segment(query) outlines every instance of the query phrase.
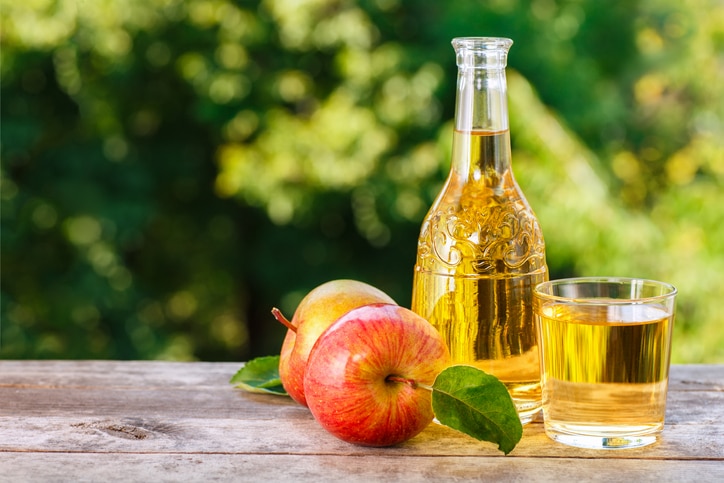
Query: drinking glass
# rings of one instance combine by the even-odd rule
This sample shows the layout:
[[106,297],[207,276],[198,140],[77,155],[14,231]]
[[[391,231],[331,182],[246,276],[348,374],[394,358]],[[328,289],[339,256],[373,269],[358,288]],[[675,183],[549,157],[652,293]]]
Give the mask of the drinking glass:
[[546,434],[555,441],[578,447],[608,449],[640,447],[654,443],[664,427],[672,335],[677,289],[668,283],[632,278],[600,278],[584,277],[548,281],[538,284],[534,291],[534,306],[540,353],[544,425]]

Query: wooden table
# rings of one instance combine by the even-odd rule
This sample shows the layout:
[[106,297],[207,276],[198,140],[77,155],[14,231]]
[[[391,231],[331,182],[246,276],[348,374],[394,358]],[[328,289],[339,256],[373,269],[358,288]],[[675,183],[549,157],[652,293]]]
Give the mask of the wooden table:
[[523,439],[512,453],[506,457],[493,446],[434,423],[410,441],[393,448],[365,448],[344,443],[322,430],[307,410],[284,397],[246,393],[227,383],[241,363],[200,363],[85,361],[0,361],[0,482],[49,481],[262,481],[266,482],[339,481],[438,481],[461,480],[496,481],[532,480],[537,481],[724,481],[724,365],[682,365],[672,366],[665,431],[660,442],[646,448],[612,451],[581,450],[556,443],[546,438],[540,420],[525,427]]

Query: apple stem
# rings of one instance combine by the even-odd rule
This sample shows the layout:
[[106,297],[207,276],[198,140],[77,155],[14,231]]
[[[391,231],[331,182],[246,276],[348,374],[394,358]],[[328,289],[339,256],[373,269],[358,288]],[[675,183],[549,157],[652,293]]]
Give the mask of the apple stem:
[[271,312],[277,321],[278,321],[294,332],[298,329],[286,318],[278,308],[273,307]]
[[406,384],[414,389],[421,388],[431,391],[434,389],[430,386],[419,382],[413,379],[402,377],[404,376],[392,375],[388,375],[385,380],[389,382],[394,382],[399,383]]

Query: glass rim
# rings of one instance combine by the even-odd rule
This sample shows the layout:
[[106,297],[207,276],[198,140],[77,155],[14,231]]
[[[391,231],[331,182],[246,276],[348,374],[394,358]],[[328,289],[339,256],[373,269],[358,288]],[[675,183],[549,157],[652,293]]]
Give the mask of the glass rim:
[[[594,305],[622,305],[643,304],[650,303],[671,298],[678,294],[677,288],[673,285],[669,283],[651,279],[632,277],[600,277],[593,276],[589,277],[574,277],[551,280],[539,283],[534,288],[534,295],[547,301],[552,301],[566,303],[584,303]],[[592,296],[574,297],[559,295],[544,292],[541,290],[558,285],[592,285],[599,284],[622,285],[624,284],[633,285],[634,282],[645,285],[661,287],[665,292],[658,295],[634,298],[633,297],[625,298],[596,297]]]

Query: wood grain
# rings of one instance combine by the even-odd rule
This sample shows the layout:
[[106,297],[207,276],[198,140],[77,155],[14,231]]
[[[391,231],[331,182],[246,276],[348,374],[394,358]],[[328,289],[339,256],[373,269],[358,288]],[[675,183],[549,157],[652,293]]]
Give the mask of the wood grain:
[[262,455],[226,454],[197,455],[191,454],[131,454],[111,455],[54,453],[42,455],[23,453],[0,453],[0,467],[4,469],[0,481],[46,481],[76,483],[108,481],[144,481],[153,482],[176,481],[293,482],[330,482],[361,483],[397,481],[412,482],[461,481],[611,482],[629,481],[634,482],[716,482],[724,479],[724,470],[720,462],[708,461],[695,462],[636,460],[623,460],[612,465],[610,461],[567,458],[544,460],[537,458],[488,458],[480,456],[464,457],[416,457],[396,458],[390,457],[358,458],[341,455]]
[[244,481],[351,481],[508,480],[533,479],[537,481],[560,480],[613,481],[625,478],[631,481],[724,481],[724,365],[681,365],[672,367],[665,429],[660,442],[647,448],[618,451],[581,450],[555,443],[546,437],[540,419],[525,427],[523,439],[509,456],[503,456],[493,444],[481,442],[434,423],[414,439],[392,448],[368,448],[344,443],[324,431],[314,420],[309,411],[285,397],[245,393],[227,383],[242,363],[199,363],[95,361],[0,361],[0,481],[96,481],[122,479],[126,481],[207,481],[213,479]]

